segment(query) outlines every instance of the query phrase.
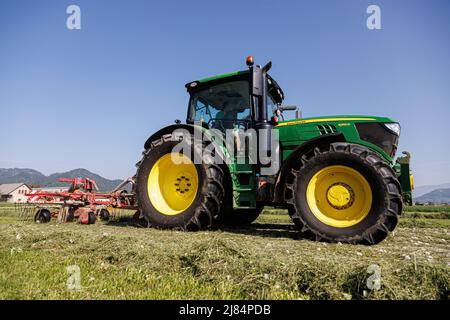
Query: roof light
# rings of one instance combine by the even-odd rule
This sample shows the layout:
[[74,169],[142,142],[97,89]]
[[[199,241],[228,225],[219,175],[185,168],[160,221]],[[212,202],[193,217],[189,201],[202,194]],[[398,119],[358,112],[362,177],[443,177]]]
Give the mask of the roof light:
[[249,55],[251,56],[249,56],[246,58],[246,62],[247,66],[251,67],[252,65],[253,67],[254,61],[253,56]]

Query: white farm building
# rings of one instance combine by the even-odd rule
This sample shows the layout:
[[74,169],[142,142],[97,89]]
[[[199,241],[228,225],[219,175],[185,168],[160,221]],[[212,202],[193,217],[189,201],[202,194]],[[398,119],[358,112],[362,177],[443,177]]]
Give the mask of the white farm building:
[[28,193],[32,190],[32,189],[25,184],[23,183],[14,183],[10,184],[0,184],[0,201],[3,202],[18,203],[23,202],[27,202],[28,197],[24,196]]

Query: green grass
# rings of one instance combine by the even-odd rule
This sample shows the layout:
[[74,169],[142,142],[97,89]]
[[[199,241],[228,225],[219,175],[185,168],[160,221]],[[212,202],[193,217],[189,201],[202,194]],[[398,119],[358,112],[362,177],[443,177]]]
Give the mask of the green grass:
[[0,208],[3,207],[14,207],[14,204],[6,202],[0,202]]
[[438,205],[440,206],[405,206],[404,209],[405,212],[444,212],[449,213],[450,211],[450,205],[444,206]]
[[[410,207],[408,206],[404,208],[402,213],[402,217],[409,218],[415,218],[436,219],[450,219],[450,211],[447,207],[441,206],[414,206]],[[282,216],[287,216],[287,209],[280,209],[276,208],[266,207],[263,212],[265,214],[272,215],[274,219],[276,214]]]
[[[435,227],[442,228],[450,228],[450,219],[447,217],[442,218],[442,216],[438,215],[432,217],[412,216],[404,215],[399,222],[399,227],[410,227],[431,228]],[[266,212],[259,217],[259,222],[268,223],[290,223],[290,218],[288,215],[276,214]]]
[[[124,211],[116,221],[88,226],[72,223],[61,225],[53,223],[42,225],[19,219],[8,208],[0,208],[0,299],[350,299],[448,299],[450,291],[449,255],[450,229],[448,219],[405,216],[394,234],[380,244],[370,247],[313,242],[299,238],[288,217],[275,210],[267,210],[251,227],[191,233],[142,228],[130,220],[130,213]],[[68,291],[66,284],[69,275],[65,269],[70,265],[80,266],[82,290]],[[368,290],[366,283],[369,276],[367,269],[372,263],[381,266],[381,290]]]
[[[403,211],[403,213],[435,213],[450,213],[450,205],[446,206],[404,206]],[[267,213],[278,214],[285,214],[287,210],[283,209],[268,207],[266,207],[264,211]]]

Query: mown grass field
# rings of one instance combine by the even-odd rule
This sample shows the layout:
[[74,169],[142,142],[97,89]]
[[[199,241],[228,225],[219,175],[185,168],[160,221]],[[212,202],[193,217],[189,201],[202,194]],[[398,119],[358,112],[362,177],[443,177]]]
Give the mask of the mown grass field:
[[[192,233],[150,229],[139,226],[124,212],[114,221],[87,226],[74,223],[62,225],[53,222],[43,225],[20,219],[12,206],[0,205],[0,299],[449,299],[450,290],[450,207],[407,207],[395,234],[374,247],[313,242],[299,238],[284,210],[267,209],[252,226],[244,228]],[[67,266],[76,265],[80,268],[81,290],[69,290],[67,286]],[[380,289],[368,290],[367,281],[373,274],[366,271],[371,264],[381,267]]]

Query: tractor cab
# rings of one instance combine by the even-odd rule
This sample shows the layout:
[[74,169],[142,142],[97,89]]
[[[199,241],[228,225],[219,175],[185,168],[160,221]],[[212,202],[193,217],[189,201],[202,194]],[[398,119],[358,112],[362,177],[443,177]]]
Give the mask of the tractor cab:
[[227,77],[220,81],[213,81],[204,85],[198,85],[195,89],[190,92],[191,96],[189,104],[188,123],[200,122],[210,129],[218,129],[224,132],[228,129],[246,129],[251,126],[252,115],[248,81],[240,77]]
[[[254,126],[259,122],[270,122],[273,116],[280,113],[281,108],[281,104],[284,98],[283,92],[277,83],[267,72],[271,64],[262,68],[259,66],[253,66],[253,57],[247,57],[247,63],[249,70],[234,72],[190,82],[186,86],[190,96],[187,120],[187,124],[200,123],[210,129],[218,129],[224,132],[229,129],[239,129],[246,130]],[[259,89],[264,86],[263,90]]]

